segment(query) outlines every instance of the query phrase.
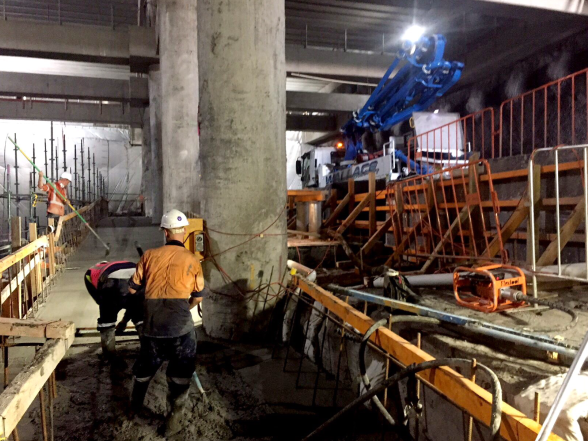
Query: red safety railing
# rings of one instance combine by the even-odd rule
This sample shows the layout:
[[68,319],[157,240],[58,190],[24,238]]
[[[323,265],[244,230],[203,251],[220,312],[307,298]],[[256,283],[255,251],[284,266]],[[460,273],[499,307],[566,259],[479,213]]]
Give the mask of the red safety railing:
[[584,69],[503,102],[500,107],[499,135],[498,157],[529,154],[536,149],[569,144],[588,142],[588,102],[586,98],[588,90],[588,69]]
[[[387,198],[394,227],[395,253],[396,258],[401,256],[418,265],[422,264],[425,271],[435,259],[441,269],[467,261],[492,260],[488,251],[495,248],[502,261],[506,256],[500,234],[496,234],[500,229],[498,198],[494,190],[490,166],[487,160],[481,160],[438,171],[428,175],[416,175],[404,180],[391,183],[387,189]],[[483,174],[489,178],[482,180],[478,178]]]
[[408,158],[427,163],[427,159],[431,162],[441,163],[446,167],[454,166],[466,161],[471,152],[479,152],[481,158],[494,158],[495,126],[494,109],[487,108],[409,139],[408,144]]

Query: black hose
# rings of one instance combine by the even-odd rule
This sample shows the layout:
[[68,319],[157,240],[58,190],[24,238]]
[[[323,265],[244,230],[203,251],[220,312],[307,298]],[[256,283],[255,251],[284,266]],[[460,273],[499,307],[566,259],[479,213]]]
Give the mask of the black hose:
[[[302,440],[305,441],[315,438],[341,417],[347,413],[400,381],[421,371],[447,366],[451,367],[458,366],[467,368],[471,366],[473,360],[454,358],[448,358],[444,359],[439,359],[421,363],[417,365],[410,365],[387,379],[380,385],[372,389],[365,394],[357,398]],[[492,383],[492,393],[493,397],[490,427],[490,440],[495,441],[500,441],[500,431],[502,411],[502,389],[498,378],[495,373],[485,366],[481,364],[476,365],[488,374]]]
[[[359,357],[359,367],[362,381],[367,391],[371,390],[371,384],[366,372],[365,351],[368,342],[372,334],[379,328],[387,324],[387,319],[381,319],[369,328],[364,335],[360,344]],[[371,400],[391,426],[397,425],[394,419],[381,402],[378,396],[374,396]]]
[[[525,295],[520,292],[517,292],[512,295],[513,300],[518,302],[518,301],[535,304],[539,305],[546,306],[552,309],[556,309],[566,313],[571,316],[571,322],[564,328],[557,331],[561,332],[569,330],[576,326],[578,321],[578,317],[576,313],[573,309],[566,306],[558,302],[535,298],[535,297]],[[533,329],[534,332],[551,332],[556,331],[552,328],[546,328],[542,329]]]
[[[388,275],[384,275],[385,281],[385,287],[390,288],[390,294],[391,298],[402,301],[406,301],[410,298],[418,303],[422,299],[419,295],[415,293],[405,276],[400,275],[392,276]],[[403,294],[401,296],[397,295],[397,293]]]

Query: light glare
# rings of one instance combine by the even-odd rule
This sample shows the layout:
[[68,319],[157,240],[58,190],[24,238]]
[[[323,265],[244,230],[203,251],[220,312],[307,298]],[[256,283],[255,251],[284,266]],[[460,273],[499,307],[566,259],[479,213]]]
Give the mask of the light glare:
[[412,25],[412,26],[408,28],[405,32],[402,37],[403,41],[408,41],[412,43],[416,42],[423,36],[424,32],[424,28],[420,26],[416,25]]

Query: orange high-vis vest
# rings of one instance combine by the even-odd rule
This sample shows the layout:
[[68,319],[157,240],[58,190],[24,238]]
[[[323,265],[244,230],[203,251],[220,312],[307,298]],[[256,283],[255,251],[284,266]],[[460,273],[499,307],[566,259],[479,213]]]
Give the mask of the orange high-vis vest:
[[[48,193],[47,212],[55,215],[62,216],[65,214],[65,202],[55,191],[49,184],[46,183],[40,188],[44,191]],[[65,184],[68,180],[60,179],[54,184],[61,194],[67,198],[68,198],[67,190]]]

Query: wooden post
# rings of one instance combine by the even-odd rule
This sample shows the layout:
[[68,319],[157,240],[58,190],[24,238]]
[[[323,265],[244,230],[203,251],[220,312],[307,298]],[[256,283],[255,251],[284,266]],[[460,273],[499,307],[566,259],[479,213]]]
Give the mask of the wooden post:
[[330,202],[329,206],[331,210],[331,214],[337,207],[337,198],[338,194],[336,189],[331,189],[331,193]]
[[[40,262],[36,264],[31,272],[31,284],[33,299],[35,302],[41,290],[42,278],[40,268],[42,263]],[[29,238],[31,243],[37,240],[38,235],[37,230],[37,223],[29,223]],[[32,256],[36,257],[37,253]]]
[[[529,185],[533,184],[534,219],[534,224],[535,246],[536,254],[539,250],[539,222],[541,202],[541,166],[537,164],[534,164],[532,173],[529,177]],[[531,221],[530,210],[527,219],[527,234],[526,257],[526,263],[531,264],[533,259],[538,257],[532,255],[531,228]],[[530,199],[529,204],[530,206]]]
[[392,187],[394,192],[395,207],[395,211],[391,214],[393,226],[393,232],[395,240],[395,247],[398,247],[402,241],[403,235],[403,213],[404,209],[403,200],[403,187],[402,183],[397,183]]
[[534,421],[539,424],[541,424],[540,421],[540,401],[541,403],[540,396],[540,392],[536,391],[535,393],[534,400]]
[[[471,441],[472,440],[473,428],[473,417],[470,415],[468,415],[467,439],[467,441]],[[476,359],[472,359],[470,382],[471,380],[474,384],[475,383],[476,377],[477,361]]]
[[370,200],[369,213],[369,235],[370,237],[374,235],[376,231],[377,227],[376,210],[376,176],[375,172],[370,172],[368,176],[369,176],[369,196]]
[[[49,242],[49,262],[50,276],[54,276],[55,274],[55,244],[54,233],[50,233],[48,234]],[[48,226],[53,227],[54,225],[54,219],[48,219]]]
[[[13,217],[11,220],[11,237],[12,251],[13,253],[19,249],[22,245],[22,240],[21,236],[22,232],[22,217]],[[22,296],[22,286],[19,282],[17,277],[17,288],[11,295],[13,308],[12,317],[21,318],[22,316],[22,305],[23,301]],[[14,265],[14,274],[17,276],[21,269],[21,263],[19,262]]]
[[[348,206],[349,214],[351,214],[355,208],[355,182],[353,178],[348,179],[348,193],[349,199]],[[350,226],[350,230],[351,232],[354,228],[355,223],[353,221]]]
[[[386,362],[385,379],[388,379],[389,376],[390,360],[387,356],[386,358]],[[388,406],[388,390],[387,388],[384,392],[384,407],[387,408]],[[391,330],[392,328],[392,314],[389,315],[388,325],[388,329]]]
[[[470,231],[474,234],[470,239],[469,249],[470,255],[474,256],[475,251],[481,254],[482,250],[477,250],[475,246],[476,240],[484,241],[484,232],[482,218],[484,214],[479,208],[479,203],[478,192],[480,188],[480,183],[478,175],[478,163],[476,162],[468,167],[468,193],[474,202],[468,204],[468,199],[466,196],[466,207],[470,210],[470,214],[472,222]],[[470,161],[477,161],[479,158],[479,153],[475,152],[470,159]]]

